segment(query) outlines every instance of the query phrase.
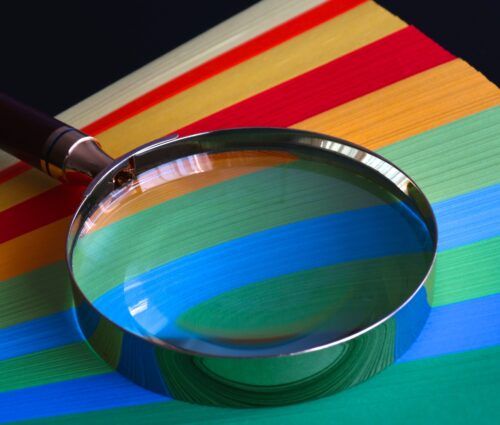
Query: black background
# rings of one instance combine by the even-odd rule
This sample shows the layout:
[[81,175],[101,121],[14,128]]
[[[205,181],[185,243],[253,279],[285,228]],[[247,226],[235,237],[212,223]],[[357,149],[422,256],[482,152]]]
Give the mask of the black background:
[[[0,39],[2,43],[0,69],[0,90],[51,114],[56,114],[140,67],[255,3],[251,0],[169,1],[113,1],[75,0],[67,2],[50,1],[40,2],[18,0],[14,2],[3,2],[0,6]],[[454,54],[465,59],[498,85],[500,80],[498,53],[500,17],[497,0],[449,1],[377,0],[380,4],[418,28]]]

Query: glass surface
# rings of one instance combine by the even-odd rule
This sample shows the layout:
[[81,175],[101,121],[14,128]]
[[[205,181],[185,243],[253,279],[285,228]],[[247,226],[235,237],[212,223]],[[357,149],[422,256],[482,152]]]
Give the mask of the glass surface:
[[410,207],[378,184],[347,165],[278,151],[235,151],[225,153],[193,155],[153,168],[110,194],[84,223],[73,249],[72,263],[75,277],[83,293],[101,312],[126,329],[142,336],[164,340],[176,346],[208,354],[248,352],[259,354],[290,353],[347,337],[382,319],[400,305],[414,292],[426,273],[432,254],[432,244],[425,224]]

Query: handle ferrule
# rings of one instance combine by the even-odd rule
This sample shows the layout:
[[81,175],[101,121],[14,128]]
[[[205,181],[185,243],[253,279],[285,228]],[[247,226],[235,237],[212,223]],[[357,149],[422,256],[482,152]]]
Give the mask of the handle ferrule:
[[63,126],[54,131],[49,137],[44,145],[43,154],[41,160],[40,168],[51,176],[59,180],[76,183],[87,183],[105,167],[112,162],[112,158],[107,155],[101,148],[96,139],[68,126]]

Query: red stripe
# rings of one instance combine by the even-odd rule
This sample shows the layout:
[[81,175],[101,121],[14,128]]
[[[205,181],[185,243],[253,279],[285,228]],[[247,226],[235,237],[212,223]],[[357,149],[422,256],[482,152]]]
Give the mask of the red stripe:
[[[286,127],[353,99],[452,59],[454,57],[414,28],[409,27],[302,75],[181,129],[178,133],[189,134],[218,128],[256,125]],[[5,241],[69,215],[75,211],[83,189],[61,185],[25,202],[0,213],[0,241]]]
[[22,173],[32,168],[26,163],[21,161],[18,162],[2,170],[0,170],[0,184],[1,184],[6,181],[13,178]]
[[325,3],[262,34],[170,81],[160,86],[90,124],[84,127],[83,131],[90,134],[98,134],[159,103],[164,100],[238,64],[245,61],[334,17],[366,1],[367,0],[336,0]]
[[47,191],[0,213],[0,243],[21,235],[70,215],[74,213],[80,202],[85,187],[70,185],[59,185]]
[[289,126],[356,98],[453,59],[451,54],[413,27],[408,27],[315,69],[220,111],[185,127],[175,132],[184,135],[230,127],[262,126],[279,127]]

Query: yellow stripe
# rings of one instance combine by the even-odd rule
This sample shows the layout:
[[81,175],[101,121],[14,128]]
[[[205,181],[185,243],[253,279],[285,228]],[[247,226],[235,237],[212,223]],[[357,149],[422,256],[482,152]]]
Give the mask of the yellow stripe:
[[374,149],[390,144],[499,104],[500,100],[500,91],[489,81],[462,60],[457,59],[411,77],[359,98],[294,125],[294,128],[310,130],[331,134]]
[[59,184],[57,181],[44,174],[40,171],[33,169],[24,172],[0,185],[0,212],[39,194]]
[[279,84],[403,28],[407,25],[373,2],[368,2],[353,9],[290,40],[173,97],[100,134],[99,139],[109,153],[119,155],[150,140],[157,138],[249,97]]
[[0,244],[0,281],[6,280],[17,275],[31,271],[64,258],[66,235],[69,226],[70,218],[65,218],[46,226],[45,226],[4,243]]

